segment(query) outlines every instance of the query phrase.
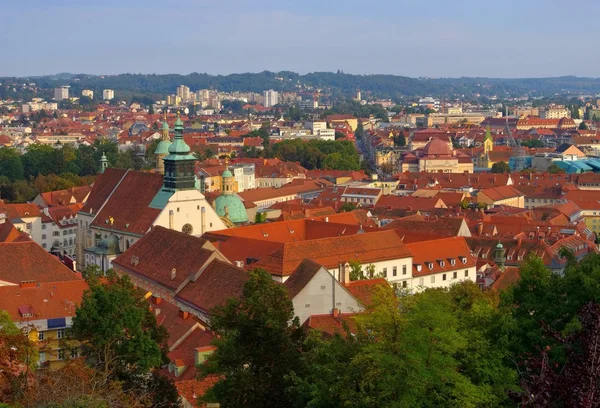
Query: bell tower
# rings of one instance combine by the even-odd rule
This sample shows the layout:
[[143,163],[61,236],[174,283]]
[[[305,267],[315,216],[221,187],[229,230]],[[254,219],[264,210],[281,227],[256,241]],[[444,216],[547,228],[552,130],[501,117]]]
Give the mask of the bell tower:
[[178,115],[174,128],[174,137],[172,142],[168,149],[168,155],[163,159],[164,163],[164,184],[163,188],[167,190],[172,190],[195,189],[195,167],[196,157],[191,152],[191,150],[184,140],[183,135],[183,123]]

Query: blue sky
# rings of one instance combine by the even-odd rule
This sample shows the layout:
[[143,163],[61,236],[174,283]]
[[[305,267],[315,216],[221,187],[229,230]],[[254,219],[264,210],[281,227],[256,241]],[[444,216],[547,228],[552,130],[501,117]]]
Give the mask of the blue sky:
[[540,77],[570,75],[599,77],[600,55],[596,48],[597,27],[593,19],[600,11],[600,0],[585,0],[569,3],[556,0],[507,0],[503,1],[475,0],[254,0],[120,0],[0,0],[3,28],[0,32],[0,76],[26,76],[64,72],[97,74],[136,73],[176,73],[205,72],[213,74],[288,70],[302,73],[341,70],[349,73],[444,77],[475,76],[502,77]]

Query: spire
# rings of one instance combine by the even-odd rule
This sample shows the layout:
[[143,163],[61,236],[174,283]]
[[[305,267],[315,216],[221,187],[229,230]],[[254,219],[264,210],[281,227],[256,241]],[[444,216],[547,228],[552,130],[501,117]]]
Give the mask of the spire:
[[169,190],[174,190],[191,189],[195,188],[195,173],[194,165],[196,161],[195,155],[190,154],[191,150],[185,141],[183,135],[183,123],[178,112],[177,119],[174,126],[174,136],[172,142],[168,148],[168,155],[163,159],[165,176],[164,179],[164,189]]
[[164,120],[162,126],[162,140],[166,141],[170,141],[169,131],[169,127],[167,119],[167,113],[165,109],[164,116]]
[[104,172],[108,166],[109,165],[108,160],[104,152],[103,152],[102,156],[100,160],[100,173],[104,173]]

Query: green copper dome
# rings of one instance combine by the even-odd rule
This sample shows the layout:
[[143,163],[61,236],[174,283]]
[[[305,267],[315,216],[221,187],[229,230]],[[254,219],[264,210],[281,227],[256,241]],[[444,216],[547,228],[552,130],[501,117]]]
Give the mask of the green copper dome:
[[233,175],[229,169],[230,168],[226,168],[224,172],[222,174],[222,178],[229,177],[233,177]]
[[162,125],[162,130],[169,130],[169,126],[166,120],[165,120]]
[[221,195],[215,199],[215,210],[218,216],[228,218],[232,222],[236,224],[243,223],[248,221],[247,214],[244,205],[240,199],[235,195]]
[[174,128],[174,137],[171,144],[168,148],[169,156],[166,158],[173,160],[195,160],[194,156],[190,154],[191,149],[184,140],[183,135],[183,123],[179,117],[178,117],[175,123]]
[[171,141],[163,140],[157,145],[156,151],[155,149],[154,154],[156,155],[161,154],[165,154],[165,155],[169,153],[169,148],[172,143]]

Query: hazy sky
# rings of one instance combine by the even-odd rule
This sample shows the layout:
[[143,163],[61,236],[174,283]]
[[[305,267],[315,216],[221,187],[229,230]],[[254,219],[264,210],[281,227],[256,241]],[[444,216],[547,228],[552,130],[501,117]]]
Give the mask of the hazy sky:
[[301,73],[342,70],[348,73],[370,74],[381,73],[411,76],[442,76],[537,77],[571,75],[599,77],[600,53],[596,48],[597,29],[594,18],[600,13],[600,0],[584,0],[570,2],[547,0],[261,0],[0,0],[2,27],[0,31],[0,76],[25,76],[65,72],[98,74],[133,73],[176,73],[205,72],[213,74],[289,70]]

